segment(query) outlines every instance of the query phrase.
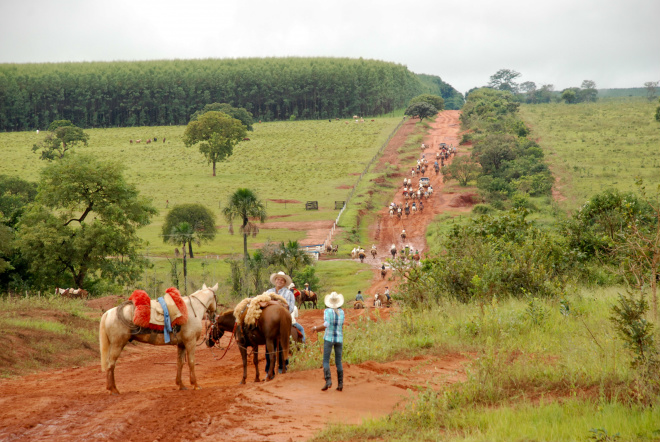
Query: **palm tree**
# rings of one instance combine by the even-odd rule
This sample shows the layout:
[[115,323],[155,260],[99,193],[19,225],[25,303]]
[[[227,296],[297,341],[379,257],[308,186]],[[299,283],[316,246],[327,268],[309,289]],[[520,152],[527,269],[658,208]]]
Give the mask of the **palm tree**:
[[252,190],[244,188],[240,188],[229,197],[227,206],[221,211],[229,224],[229,232],[233,235],[233,223],[234,219],[240,219],[242,223],[239,232],[243,234],[244,244],[244,260],[246,275],[248,271],[248,260],[247,239],[248,235],[256,236],[259,231],[258,226],[249,219],[258,219],[261,223],[265,222],[267,216],[265,206]]
[[196,240],[196,234],[195,230],[191,224],[184,221],[172,227],[170,234],[167,238],[167,241],[176,244],[182,244],[183,258],[184,294],[187,294],[187,272],[186,249],[186,245],[192,241]]
[[292,275],[295,270],[304,267],[313,263],[311,256],[301,249],[298,241],[292,241],[290,239],[286,245],[282,242],[278,251],[277,259],[277,263],[284,267],[286,270],[288,275]]

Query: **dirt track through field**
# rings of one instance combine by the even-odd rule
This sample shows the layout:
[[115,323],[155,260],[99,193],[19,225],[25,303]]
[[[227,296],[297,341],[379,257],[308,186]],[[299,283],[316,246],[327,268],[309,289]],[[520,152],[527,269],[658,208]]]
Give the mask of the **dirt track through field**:
[[[205,441],[305,441],[329,422],[360,423],[363,419],[388,415],[412,394],[408,390],[429,385],[436,388],[464,379],[465,356],[451,355],[440,358],[429,356],[383,363],[367,362],[357,365],[345,364],[345,388],[343,392],[332,390],[320,392],[323,381],[320,359],[318,369],[287,373],[265,383],[254,383],[254,366],[248,365],[248,385],[238,385],[242,375],[242,365],[237,347],[233,346],[221,361],[222,350],[197,347],[197,377],[202,390],[179,391],[175,389],[176,348],[129,344],[120,357],[116,371],[117,385],[122,395],[112,397],[105,389],[105,375],[98,364],[36,374],[0,382],[0,440],[5,441],[184,441],[188,440]],[[409,238],[406,242],[422,252],[426,250],[425,231],[433,217],[449,207],[455,210],[462,205],[453,195],[443,194],[441,177],[430,170],[434,196],[426,205],[424,212],[400,220],[391,217],[384,207],[377,222],[370,230],[371,239],[378,247],[378,259],[366,258],[374,267],[374,283],[365,293],[372,295],[397,281],[381,280],[379,272],[381,261],[389,257],[389,246],[393,243],[402,246],[398,236],[404,227]],[[439,142],[458,145],[458,111],[443,111],[435,121],[425,142],[431,146],[425,153],[434,156]],[[396,152],[415,123],[408,121],[391,141],[379,163],[396,164]],[[322,323],[323,310],[303,310],[299,321],[309,334],[312,326]],[[365,310],[346,309],[348,327],[364,314],[376,319],[373,308]],[[377,317],[387,319],[390,309],[379,309]],[[409,172],[412,165],[400,164],[401,170]],[[223,348],[228,344],[229,336],[224,336],[221,343]],[[184,368],[184,383],[188,385],[187,368]],[[394,201],[401,201],[400,188]],[[265,365],[262,357],[260,363],[262,373]],[[336,385],[336,373],[333,366],[333,379]]]

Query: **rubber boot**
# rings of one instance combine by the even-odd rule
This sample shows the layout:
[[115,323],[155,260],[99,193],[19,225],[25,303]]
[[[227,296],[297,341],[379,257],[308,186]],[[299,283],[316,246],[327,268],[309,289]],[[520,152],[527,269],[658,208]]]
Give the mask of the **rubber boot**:
[[337,372],[338,378],[338,384],[337,391],[342,391],[343,389],[343,370],[341,371],[338,370]]
[[324,369],[325,384],[322,389],[322,391],[325,391],[329,389],[332,385],[331,378],[331,374],[329,369]]

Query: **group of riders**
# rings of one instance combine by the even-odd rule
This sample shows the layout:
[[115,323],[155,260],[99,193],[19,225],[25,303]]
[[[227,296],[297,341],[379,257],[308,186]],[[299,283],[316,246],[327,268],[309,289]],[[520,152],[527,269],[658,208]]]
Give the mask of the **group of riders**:
[[[398,255],[400,259],[405,259],[409,258],[415,261],[420,261],[421,257],[420,251],[411,247],[409,244],[404,246],[400,251],[398,251],[396,245],[392,243],[390,250],[391,255],[394,260]],[[402,239],[405,240],[406,236],[405,228],[403,229],[401,235]]]
[[[392,303],[392,298],[390,292],[389,287],[386,286],[383,294],[375,293],[373,301],[373,307],[377,308],[382,307],[384,302],[386,307],[390,307]],[[355,309],[365,308],[365,300],[360,290],[358,292],[355,299],[354,306]]]

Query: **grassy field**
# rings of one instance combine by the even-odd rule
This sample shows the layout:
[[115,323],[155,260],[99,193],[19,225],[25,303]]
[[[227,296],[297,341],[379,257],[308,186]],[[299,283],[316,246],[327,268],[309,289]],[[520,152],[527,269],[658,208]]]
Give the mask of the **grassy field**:
[[[212,177],[212,168],[196,148],[186,148],[182,142],[183,127],[144,127],[87,130],[90,136],[89,147],[79,149],[124,164],[128,181],[135,184],[142,194],[150,198],[160,213],[147,228],[142,229],[141,236],[149,242],[148,253],[164,255],[172,253],[173,247],[164,245],[159,235],[167,208],[180,203],[200,203],[212,209],[218,216],[219,231],[216,240],[199,248],[200,254],[230,255],[241,248],[241,238],[227,233],[220,210],[232,192],[241,186],[253,189],[266,204],[269,217],[283,217],[287,221],[333,220],[337,214],[333,202],[345,200],[357,177],[400,121],[399,117],[373,119],[360,124],[341,121],[310,121],[255,124],[255,131],[248,134],[250,141],[241,142],[227,161],[217,165],[217,177]],[[0,133],[0,174],[17,175],[28,180],[37,180],[41,168],[45,165],[30,148],[44,138],[44,133]],[[305,232],[263,230],[253,242],[276,241],[301,238]],[[319,211],[304,211],[304,203],[311,200],[318,201]],[[130,144],[129,140],[155,138],[160,141],[149,144]],[[272,200],[294,200],[300,203],[281,203]]]
[[[210,276],[214,281],[226,279],[229,267],[222,258],[243,253],[242,235],[229,235],[227,223],[221,215],[221,210],[229,195],[239,187],[254,189],[266,205],[270,221],[301,222],[336,219],[335,201],[345,201],[360,174],[401,120],[401,116],[397,115],[356,123],[352,121],[315,121],[256,123],[254,131],[248,134],[250,141],[241,142],[227,161],[217,165],[217,176],[212,177],[212,168],[196,148],[185,148],[181,138],[186,127],[151,127],[95,129],[85,131],[90,135],[89,146],[79,150],[124,164],[126,180],[135,185],[141,193],[151,199],[159,212],[150,225],[140,230],[140,236],[147,242],[142,252],[151,259],[155,267],[144,274],[144,285],[150,287],[170,284],[168,257],[173,258],[174,246],[162,243],[161,230],[168,209],[179,203],[201,203],[216,213],[218,231],[214,241],[193,246],[196,259],[191,261],[189,273],[194,284]],[[44,132],[0,133],[0,174],[16,175],[28,180],[37,180],[41,169],[46,165],[30,148],[44,139]],[[262,228],[258,236],[249,239],[249,247],[254,250],[265,243],[304,239],[307,231],[277,228]],[[306,211],[304,205],[306,201],[318,201],[319,211]],[[158,138],[157,142],[145,144],[147,138]],[[369,186],[369,177],[364,177],[362,186]],[[142,138],[142,144],[129,143]]]
[[[408,358],[421,354],[443,355],[462,354],[473,360],[468,369],[468,380],[440,392],[421,386],[421,393],[388,418],[371,421],[359,426],[332,426],[314,440],[321,441],[363,440],[434,441],[442,434],[442,440],[455,441],[566,441],[587,440],[601,429],[611,436],[619,432],[621,440],[657,440],[660,436],[660,410],[655,407],[644,407],[644,387],[637,384],[637,373],[630,367],[631,355],[617,337],[609,320],[610,308],[621,289],[611,288],[588,291],[575,288],[564,300],[500,300],[488,305],[446,303],[430,310],[393,314],[390,321],[365,321],[345,330],[344,362],[353,364],[369,361],[384,362],[401,357]],[[320,359],[320,349],[312,347],[296,357],[294,369],[310,367]]]
[[647,184],[660,184],[660,125],[653,117],[657,104],[649,103],[645,98],[617,98],[573,105],[558,103],[521,106],[520,115],[531,127],[533,134],[548,154],[547,159],[559,181],[560,192],[567,199],[559,204],[563,209],[574,210],[591,196],[608,188],[615,188],[626,191],[633,190],[635,177],[642,177]]

